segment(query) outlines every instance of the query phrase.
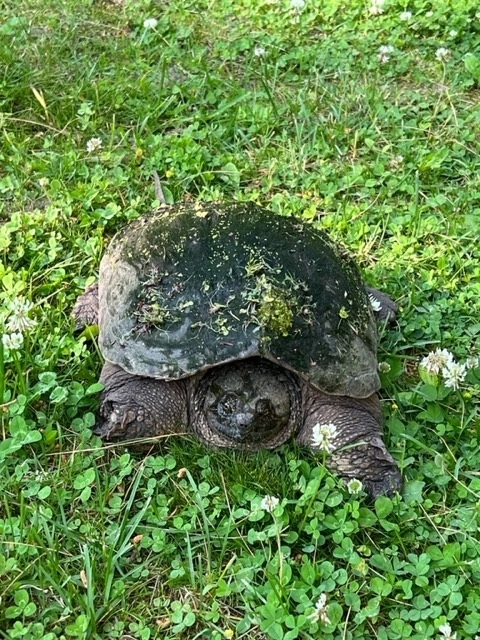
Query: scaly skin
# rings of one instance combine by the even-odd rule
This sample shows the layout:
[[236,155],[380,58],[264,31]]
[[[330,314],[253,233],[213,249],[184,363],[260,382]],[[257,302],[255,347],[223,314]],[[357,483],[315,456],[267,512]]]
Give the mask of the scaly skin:
[[157,437],[164,435],[185,433],[190,431],[188,414],[187,385],[184,380],[168,382],[135,376],[126,372],[116,365],[106,362],[102,370],[100,380],[105,386],[101,396],[100,417],[95,432],[107,440],[130,440]]
[[90,325],[98,325],[99,308],[98,287],[98,282],[86,288],[83,294],[78,297],[76,302],[72,311],[72,316],[75,321],[75,328],[78,332]]
[[311,385],[304,383],[303,394],[304,417],[297,436],[297,443],[318,450],[314,443],[314,425],[334,424],[336,428],[335,436],[330,441],[332,452],[327,461],[329,467],[347,480],[355,478],[361,480],[367,492],[374,497],[383,494],[391,494],[401,490],[403,481],[395,461],[388,451],[383,440],[381,407],[376,393],[365,399],[359,399],[341,396],[331,396],[315,390]]

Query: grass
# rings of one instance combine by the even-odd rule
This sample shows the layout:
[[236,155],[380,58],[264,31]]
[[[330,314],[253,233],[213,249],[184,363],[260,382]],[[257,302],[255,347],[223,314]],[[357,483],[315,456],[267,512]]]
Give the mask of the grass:
[[[382,14],[371,14],[370,2],[327,0],[294,9],[288,1],[189,2],[58,0],[3,0],[0,30],[0,213],[0,302],[5,323],[13,299],[33,300],[35,325],[24,331],[23,345],[0,353],[3,440],[0,444],[0,638],[33,640],[78,639],[229,638],[281,640],[474,638],[480,635],[480,474],[480,368],[470,367],[458,390],[418,366],[419,360],[438,347],[449,349],[460,363],[480,354],[480,180],[479,138],[480,17],[476,0],[387,0]],[[95,278],[102,251],[115,231],[156,205],[152,171],[159,170],[168,200],[254,200],[282,213],[292,213],[322,228],[354,252],[368,282],[388,292],[402,306],[397,327],[384,329],[379,358],[391,367],[382,374],[387,440],[407,479],[403,496],[369,503],[362,495],[352,495],[312,457],[290,446],[253,455],[207,450],[192,440],[172,440],[141,458],[119,446],[105,446],[93,435],[101,358],[94,340],[74,335],[70,312],[78,293]],[[311,618],[322,595],[326,593],[326,617]],[[280,499],[271,513],[261,507],[266,494]],[[99,137],[102,147],[89,153],[87,142]],[[154,28],[143,27],[149,17],[158,20]]]

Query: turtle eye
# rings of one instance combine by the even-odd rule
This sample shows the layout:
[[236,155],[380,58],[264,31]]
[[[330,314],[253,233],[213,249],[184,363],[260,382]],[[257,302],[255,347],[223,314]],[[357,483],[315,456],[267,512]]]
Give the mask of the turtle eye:
[[231,392],[227,392],[219,401],[217,407],[217,411],[219,415],[223,417],[230,416],[235,413],[238,409],[238,399],[235,394]]

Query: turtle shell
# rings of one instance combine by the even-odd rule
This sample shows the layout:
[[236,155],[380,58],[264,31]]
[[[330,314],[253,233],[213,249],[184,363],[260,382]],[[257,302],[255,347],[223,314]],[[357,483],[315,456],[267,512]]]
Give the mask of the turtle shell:
[[300,374],[318,388],[332,394],[365,397],[379,389],[376,353],[376,328],[370,304],[358,268],[346,252],[313,226],[294,218],[277,215],[252,203],[184,203],[162,208],[153,214],[138,219],[114,236],[101,262],[99,286],[100,312],[100,346],[105,358],[134,374],[162,379],[181,378],[223,363],[255,356],[262,356]]

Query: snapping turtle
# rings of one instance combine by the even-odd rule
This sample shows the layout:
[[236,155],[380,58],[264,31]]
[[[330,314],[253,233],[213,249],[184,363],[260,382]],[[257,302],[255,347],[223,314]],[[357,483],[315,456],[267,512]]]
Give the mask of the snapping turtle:
[[[383,440],[376,352],[377,332],[369,294],[352,259],[319,230],[292,217],[278,216],[253,204],[189,203],[163,207],[153,214],[137,219],[115,236],[101,262],[98,288],[92,287],[79,298],[73,312],[79,326],[99,322],[99,344],[106,361],[100,377],[104,384],[97,433],[109,440],[130,439],[192,432],[207,444],[249,450],[277,447],[293,436],[299,444],[327,451],[329,466],[346,478],[358,478],[373,497],[401,489],[402,477]],[[382,304],[384,316],[395,313],[396,305],[384,294],[371,290]]]

